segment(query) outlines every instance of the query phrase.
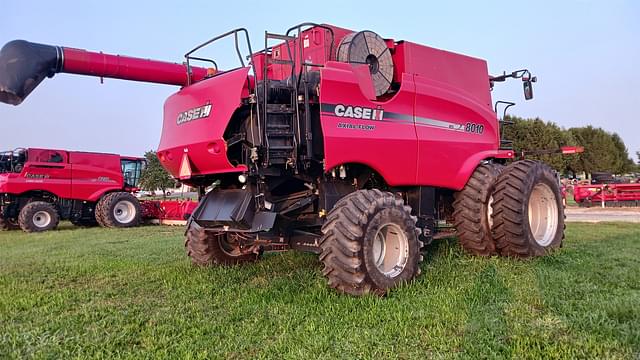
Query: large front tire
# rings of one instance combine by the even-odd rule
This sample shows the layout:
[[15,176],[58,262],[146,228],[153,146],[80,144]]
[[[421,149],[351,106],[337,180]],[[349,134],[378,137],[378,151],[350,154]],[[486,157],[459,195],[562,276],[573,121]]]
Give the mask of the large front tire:
[[26,232],[41,232],[54,229],[58,226],[59,220],[59,215],[53,204],[41,201],[33,201],[24,206],[21,210],[19,214],[18,222],[21,229]]
[[97,203],[95,213],[96,219],[99,224],[104,227],[118,227],[122,228],[127,227],[134,227],[139,225],[141,221],[141,213],[140,204],[137,198],[131,194],[126,192],[110,193],[102,197]]
[[493,194],[498,176],[504,167],[499,164],[488,163],[479,165],[474,172],[463,189],[454,195],[455,200],[453,204],[455,224],[460,245],[467,252],[473,255],[482,256],[491,256],[497,254],[496,246],[491,231],[491,227],[492,221],[491,217],[493,202]]
[[329,213],[322,229],[323,236],[320,245],[322,250],[320,259],[324,265],[323,275],[327,277],[329,286],[342,293],[358,296],[370,293],[381,295],[402,283],[411,280],[420,273],[419,263],[423,259],[420,250],[423,244],[418,240],[415,216],[411,217],[411,208],[391,193],[373,189],[356,191],[340,199]]
[[188,228],[184,244],[186,252],[194,265],[201,266],[223,265],[228,266],[257,261],[261,254],[252,253],[246,254],[241,252],[238,246],[229,241],[229,237],[234,234],[225,233],[217,234],[205,231],[205,229],[194,222],[192,222]]
[[564,211],[559,183],[554,171],[546,164],[531,160],[521,160],[513,163],[506,168],[499,177],[494,195],[493,210],[493,225],[492,230],[500,255],[523,258],[542,256],[560,247],[564,237]]

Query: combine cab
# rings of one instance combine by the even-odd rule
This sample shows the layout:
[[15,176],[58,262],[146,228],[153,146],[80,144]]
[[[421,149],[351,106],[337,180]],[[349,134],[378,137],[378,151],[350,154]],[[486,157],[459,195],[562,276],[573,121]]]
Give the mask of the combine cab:
[[145,164],[144,159],[107,154],[31,148],[29,149],[18,149],[0,154],[0,229],[6,230],[19,228],[28,232],[36,232],[54,229],[60,220],[69,220],[76,225],[85,226],[98,224],[108,227],[127,227],[139,225],[140,219],[140,203],[131,193],[137,190],[141,172]]
[[[264,252],[293,248],[319,253],[329,285],[342,293],[361,295],[367,293],[382,294],[419,274],[422,247],[454,225],[463,248],[473,254],[524,257],[540,256],[560,247],[563,238],[564,216],[557,176],[548,165],[531,160],[513,161],[514,152],[500,135],[501,124],[492,105],[490,87],[509,78],[521,79],[527,100],[531,98],[534,79],[527,69],[490,77],[484,60],[409,42],[383,38],[372,31],[354,31],[329,25],[305,23],[290,28],[283,34],[265,33],[264,49],[253,52],[246,29],[237,29],[211,39],[186,53],[184,65],[15,41],[6,45],[0,53],[0,101],[17,105],[45,78],[60,72],[178,85],[181,89],[166,100],[158,156],[163,165],[177,180],[200,189],[201,200],[187,224],[186,250],[194,265],[227,265],[257,261]],[[199,57],[199,50],[223,38],[233,38],[240,67],[230,70],[216,69],[215,60]],[[213,63],[213,68],[194,67],[194,63]],[[250,54],[241,54],[239,42],[244,42]],[[212,191],[204,192],[213,182],[217,184]]]

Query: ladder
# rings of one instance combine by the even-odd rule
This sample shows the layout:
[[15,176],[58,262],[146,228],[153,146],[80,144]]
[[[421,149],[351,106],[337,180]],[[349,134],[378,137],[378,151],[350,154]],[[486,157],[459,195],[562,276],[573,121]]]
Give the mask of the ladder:
[[[292,168],[296,168],[298,145],[300,140],[298,118],[299,111],[298,106],[298,93],[295,74],[295,62],[291,50],[290,42],[294,41],[296,37],[265,32],[265,62],[263,67],[262,110],[264,117],[264,135],[266,151],[265,160],[266,165],[284,165]],[[269,79],[267,73],[270,64],[291,65],[291,85],[286,85]],[[269,55],[269,40],[281,40],[285,42],[288,54],[288,60],[272,59]],[[271,94],[284,94],[283,98],[287,98],[286,102],[271,100]]]

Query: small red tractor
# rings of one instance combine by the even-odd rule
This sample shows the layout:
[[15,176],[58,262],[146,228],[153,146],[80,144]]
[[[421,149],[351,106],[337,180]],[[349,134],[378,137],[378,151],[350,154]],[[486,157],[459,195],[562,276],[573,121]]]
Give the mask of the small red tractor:
[[[200,202],[187,224],[185,245],[187,254],[195,265],[230,265],[257,261],[264,252],[297,249],[318,253],[330,287],[351,295],[380,294],[419,275],[423,246],[454,225],[462,247],[471,254],[522,257],[540,256],[560,247],[564,234],[564,212],[557,175],[549,166],[532,160],[512,161],[515,153],[507,140],[501,138],[502,121],[498,120],[490,92],[495,83],[511,78],[522,79],[526,99],[533,97],[532,84],[536,80],[527,69],[490,77],[484,60],[409,42],[383,38],[371,31],[354,31],[329,25],[305,23],[290,28],[283,34],[265,33],[264,49],[253,52],[247,29],[240,28],[212,38],[187,53],[183,65],[20,41],[7,43],[0,53],[0,101],[17,105],[45,78],[60,72],[176,85],[182,87],[165,101],[163,130],[158,150],[160,162],[177,180],[200,189]],[[217,69],[216,61],[199,56],[199,50],[227,36],[234,40],[239,66],[229,70]],[[211,68],[195,67],[194,62],[213,64]],[[205,189],[215,182],[213,190],[205,193]]]
[[141,217],[140,204],[132,192],[138,191],[138,184],[145,162],[143,158],[128,157],[112,154],[66,151],[51,149],[21,148],[11,151],[0,153],[0,230],[21,229],[28,232],[36,232],[50,230],[56,228],[60,220],[70,220],[73,224],[81,226],[99,225],[107,227],[129,227],[139,225]]

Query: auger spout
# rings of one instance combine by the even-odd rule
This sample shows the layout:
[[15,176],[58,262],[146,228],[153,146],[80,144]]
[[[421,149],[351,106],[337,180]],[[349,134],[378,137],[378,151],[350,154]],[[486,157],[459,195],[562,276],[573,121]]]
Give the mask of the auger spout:
[[16,105],[20,104],[45,78],[52,77],[57,73],[67,73],[108,78],[182,86],[201,80],[207,75],[208,69],[190,66],[190,77],[186,65],[182,64],[88,51],[79,49],[33,43],[22,40],[15,40],[6,44],[0,51],[0,102]]

